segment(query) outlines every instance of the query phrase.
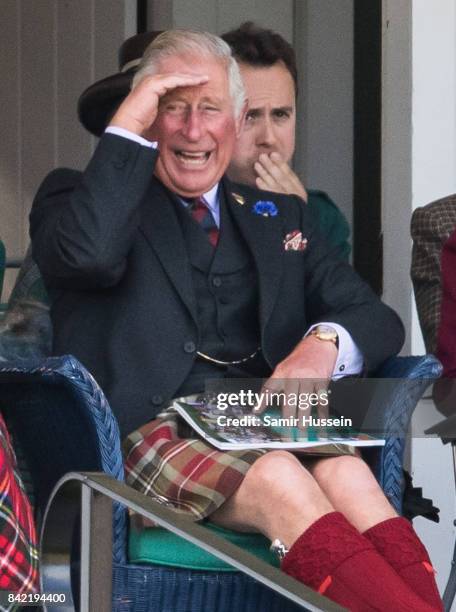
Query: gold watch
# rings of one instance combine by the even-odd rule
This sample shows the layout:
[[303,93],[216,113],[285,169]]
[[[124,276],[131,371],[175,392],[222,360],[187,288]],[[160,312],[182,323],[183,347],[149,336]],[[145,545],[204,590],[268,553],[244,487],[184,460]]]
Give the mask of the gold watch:
[[317,326],[311,330],[310,334],[318,338],[319,340],[332,342],[338,350],[339,346],[339,338],[336,330],[330,326],[321,324]]

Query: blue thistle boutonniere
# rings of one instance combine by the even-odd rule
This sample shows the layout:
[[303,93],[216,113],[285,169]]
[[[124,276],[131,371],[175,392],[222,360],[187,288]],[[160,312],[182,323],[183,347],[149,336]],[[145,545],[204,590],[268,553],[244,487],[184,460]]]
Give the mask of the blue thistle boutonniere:
[[275,216],[279,213],[277,207],[272,201],[260,201],[262,200],[256,202],[252,209],[255,214],[264,216],[268,217],[269,216]]

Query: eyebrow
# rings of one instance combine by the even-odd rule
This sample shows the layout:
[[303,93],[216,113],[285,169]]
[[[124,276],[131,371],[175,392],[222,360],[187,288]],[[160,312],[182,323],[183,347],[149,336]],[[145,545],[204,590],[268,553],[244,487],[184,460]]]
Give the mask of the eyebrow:
[[[273,107],[270,112],[273,113],[278,111],[292,113],[295,107],[291,106],[280,106],[278,107]],[[265,112],[264,106],[260,106],[256,107],[254,106],[249,108],[248,107],[247,113],[251,113],[262,114]]]
[[204,96],[200,101],[202,103],[208,103],[220,105],[223,103],[223,99],[217,96],[212,97],[208,96]]
[[289,113],[293,112],[293,106],[281,106],[277,107],[272,108],[272,112],[282,111],[283,112],[289,112]]

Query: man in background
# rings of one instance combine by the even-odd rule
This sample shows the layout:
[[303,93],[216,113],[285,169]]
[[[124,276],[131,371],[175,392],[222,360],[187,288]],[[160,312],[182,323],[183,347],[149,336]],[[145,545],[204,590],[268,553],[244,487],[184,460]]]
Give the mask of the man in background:
[[290,44],[278,33],[258,27],[251,22],[247,22],[221,36],[231,47],[234,55],[239,64],[249,103],[244,128],[237,142],[228,171],[229,177],[235,181],[273,192],[299,195],[306,203],[319,221],[320,230],[330,244],[340,248],[340,256],[347,260],[350,252],[349,236],[350,230],[344,215],[324,192],[306,189],[303,183],[290,166],[295,149],[296,113],[296,101],[298,90],[298,81],[295,52]]

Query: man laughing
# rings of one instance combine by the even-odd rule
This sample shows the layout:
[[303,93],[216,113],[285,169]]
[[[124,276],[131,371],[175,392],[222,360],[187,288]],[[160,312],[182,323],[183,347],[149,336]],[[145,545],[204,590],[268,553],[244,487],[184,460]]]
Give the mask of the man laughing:
[[[55,354],[72,352],[91,371],[108,396],[123,433],[127,482],[153,497],[163,498],[196,521],[207,517],[223,527],[261,532],[274,541],[285,571],[347,607],[361,610],[367,596],[382,610],[432,610],[359,532],[386,528],[397,543],[402,524],[365,463],[359,457],[343,456],[302,463],[288,451],[217,451],[199,437],[181,438],[172,398],[200,393],[207,379],[234,377],[265,377],[265,389],[289,393],[312,392],[318,381],[374,368],[401,348],[404,330],[398,318],[320,239],[313,220],[299,198],[232,184],[224,176],[241,128],[247,102],[238,68],[227,44],[213,34],[172,30],[157,37],[147,49],[135,75],[132,90],[117,109],[84,173],[59,168],[46,178],[35,199],[31,215],[32,250],[51,296]],[[298,407],[285,404],[283,417],[296,416]],[[324,566],[324,559],[334,560],[317,574],[313,568]],[[408,536],[408,547],[420,545]],[[369,577],[360,584],[359,574]]]

